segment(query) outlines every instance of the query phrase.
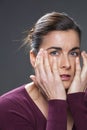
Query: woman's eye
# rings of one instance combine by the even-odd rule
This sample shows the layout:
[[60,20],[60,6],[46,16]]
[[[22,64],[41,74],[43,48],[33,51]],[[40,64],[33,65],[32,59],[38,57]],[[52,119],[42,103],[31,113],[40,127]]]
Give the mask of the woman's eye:
[[79,56],[79,53],[77,52],[71,52],[71,55],[77,57],[75,56]]
[[50,55],[55,56],[59,55],[59,52],[57,51],[52,51],[51,53],[50,51]]

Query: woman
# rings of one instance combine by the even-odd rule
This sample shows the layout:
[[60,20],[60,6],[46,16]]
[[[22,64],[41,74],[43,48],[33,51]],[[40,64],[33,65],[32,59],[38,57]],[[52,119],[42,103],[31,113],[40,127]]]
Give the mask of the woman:
[[[30,57],[30,61],[35,72],[35,75],[31,75],[30,77],[34,82],[22,86],[5,94],[0,97],[0,130],[87,130],[87,95],[86,91],[87,83],[87,53],[84,51],[80,52],[81,35],[81,31],[79,27],[75,22],[75,21],[65,14],[63,13],[53,12],[45,15],[38,20],[33,28],[29,31],[28,35],[25,40],[25,45],[31,45]],[[80,56],[83,60],[83,66],[81,70],[80,63]]]

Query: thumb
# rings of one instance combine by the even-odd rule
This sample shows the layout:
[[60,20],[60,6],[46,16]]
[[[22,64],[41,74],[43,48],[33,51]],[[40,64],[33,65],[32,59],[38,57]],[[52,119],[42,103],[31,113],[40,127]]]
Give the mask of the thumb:
[[38,81],[37,83],[36,76],[34,75],[30,75],[30,79],[33,81],[36,86],[38,86]]

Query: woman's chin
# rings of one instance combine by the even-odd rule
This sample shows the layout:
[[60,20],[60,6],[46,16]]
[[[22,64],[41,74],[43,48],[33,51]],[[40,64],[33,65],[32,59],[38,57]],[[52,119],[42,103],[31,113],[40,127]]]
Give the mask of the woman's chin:
[[71,82],[63,82],[63,83],[65,90],[68,90],[71,84]]

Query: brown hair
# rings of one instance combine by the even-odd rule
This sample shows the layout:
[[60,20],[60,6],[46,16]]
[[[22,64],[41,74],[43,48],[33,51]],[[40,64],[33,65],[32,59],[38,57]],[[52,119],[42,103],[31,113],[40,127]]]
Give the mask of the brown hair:
[[75,30],[78,34],[80,41],[81,39],[81,30],[80,28],[75,21],[66,14],[65,13],[51,12],[52,13],[48,13],[40,18],[36,23],[33,28],[29,31],[27,37],[25,39],[25,44],[29,46],[31,45],[31,48],[37,53],[39,49],[41,43],[43,39],[43,36],[50,32],[51,31],[57,30],[60,31],[65,31],[70,29]]

